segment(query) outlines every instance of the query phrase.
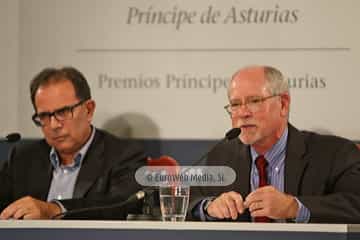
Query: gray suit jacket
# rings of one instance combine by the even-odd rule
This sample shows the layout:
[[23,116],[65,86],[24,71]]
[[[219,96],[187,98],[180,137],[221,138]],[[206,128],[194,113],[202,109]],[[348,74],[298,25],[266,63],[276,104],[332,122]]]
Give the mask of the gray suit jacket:
[[[297,197],[310,211],[311,215],[310,222],[345,223],[360,223],[360,153],[355,144],[348,140],[333,136],[327,136],[305,131],[300,131],[289,124],[289,132],[286,150],[284,181],[284,192]],[[200,199],[209,196],[217,196],[224,192],[233,191],[239,192],[245,198],[250,192],[250,177],[251,159],[249,146],[242,144],[238,138],[217,146],[209,155],[207,161],[207,165],[227,165],[234,169],[237,175],[235,182],[229,186],[223,187],[217,187],[197,188],[193,189],[190,207],[194,208]],[[238,219],[246,222],[251,220],[248,213]]]
[[[73,199],[63,200],[60,201],[67,210],[103,205],[111,203],[123,201],[129,196],[141,188],[135,181],[134,176],[136,169],[142,166],[146,165],[145,158],[142,148],[129,141],[121,140],[112,135],[101,130],[97,129],[93,141],[84,157],[80,171],[76,181],[73,195]],[[32,143],[17,144],[12,150],[8,160],[0,167],[0,210],[4,208],[10,203],[20,198],[28,195],[41,200],[46,201],[52,178],[52,166],[49,159],[50,146],[43,139]],[[125,218],[126,211],[120,208],[118,212],[109,212],[105,215],[102,213],[98,213],[91,218],[117,218],[121,219]],[[136,211],[141,209],[130,209]]]

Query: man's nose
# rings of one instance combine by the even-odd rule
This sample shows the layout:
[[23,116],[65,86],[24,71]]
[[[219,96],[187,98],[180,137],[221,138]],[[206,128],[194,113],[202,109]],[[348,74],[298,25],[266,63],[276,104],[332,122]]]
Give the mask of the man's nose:
[[58,120],[57,119],[55,116],[56,115],[52,115],[51,117],[50,115],[49,124],[52,129],[54,129],[58,128],[62,126],[62,123]]
[[233,112],[232,116],[235,117],[246,118],[251,116],[252,115],[252,111],[249,108],[247,104],[242,104],[244,105],[239,106],[237,110],[238,111]]

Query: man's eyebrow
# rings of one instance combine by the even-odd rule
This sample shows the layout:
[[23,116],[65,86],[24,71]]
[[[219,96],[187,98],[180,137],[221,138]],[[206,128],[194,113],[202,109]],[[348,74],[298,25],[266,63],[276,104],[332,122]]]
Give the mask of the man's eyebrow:
[[[257,98],[262,98],[262,96],[260,95],[251,95],[253,96],[248,96],[244,97],[245,101],[246,99]],[[242,101],[243,98],[233,98],[235,99],[231,99],[230,101]]]
[[63,106],[63,107],[56,109],[55,110],[50,112],[50,111],[39,112],[38,115],[41,114],[49,114],[63,110],[70,108],[72,106]]

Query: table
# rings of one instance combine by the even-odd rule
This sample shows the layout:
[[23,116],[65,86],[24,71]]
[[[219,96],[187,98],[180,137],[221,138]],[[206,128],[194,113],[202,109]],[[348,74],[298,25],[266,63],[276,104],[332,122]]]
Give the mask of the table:
[[8,220],[6,221],[0,221],[0,238],[16,240],[18,239],[37,240],[49,239],[54,240],[60,239],[73,240],[91,239],[96,240],[105,240],[148,239],[154,239],[158,240],[163,239],[170,240],[184,239],[211,240],[252,239],[250,240],[265,239],[269,240],[273,239],[280,240],[285,239],[298,240],[310,239],[314,240],[356,239],[360,239],[360,224],[305,224],[283,223],[253,223],[209,222],[169,222],[147,221],[94,221],[50,220]]

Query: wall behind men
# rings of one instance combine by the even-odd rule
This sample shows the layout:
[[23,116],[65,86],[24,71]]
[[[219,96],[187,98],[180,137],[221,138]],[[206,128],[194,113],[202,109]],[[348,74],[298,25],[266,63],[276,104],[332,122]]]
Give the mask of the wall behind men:
[[0,111],[1,115],[0,120],[0,137],[6,134],[7,132],[16,131],[18,127],[18,123],[17,121],[19,100],[18,91],[19,80],[18,76],[19,66],[18,62],[19,56],[19,44],[18,40],[19,34],[19,4],[18,0],[1,0],[0,4],[0,71],[1,77],[0,81],[1,85],[0,90]]
[[[18,14],[11,26],[19,28],[19,47],[8,54],[16,56],[11,60],[16,63],[18,50],[18,69],[10,74],[18,78],[19,96],[13,106],[19,109],[17,129],[27,138],[41,137],[40,131],[32,125],[30,117],[33,112],[29,99],[28,86],[32,77],[44,67],[53,66],[73,65],[82,71],[89,80],[97,107],[94,122],[96,126],[105,128],[121,136],[157,139],[219,139],[231,125],[223,106],[227,103],[226,86],[232,74],[242,66],[256,64],[272,65],[282,70],[290,83],[292,100],[290,121],[300,128],[330,133],[354,139],[360,139],[359,121],[360,115],[357,104],[360,85],[356,72],[360,62],[358,21],[360,2],[355,0],[331,1],[323,0],[313,1],[261,0],[257,1],[237,0],[222,1],[198,0],[169,1],[163,0],[68,0],[59,1],[37,0],[19,0]],[[12,125],[2,125],[3,131],[10,129]],[[9,95],[5,98],[9,102],[15,98]],[[3,79],[4,84],[10,84]]]

